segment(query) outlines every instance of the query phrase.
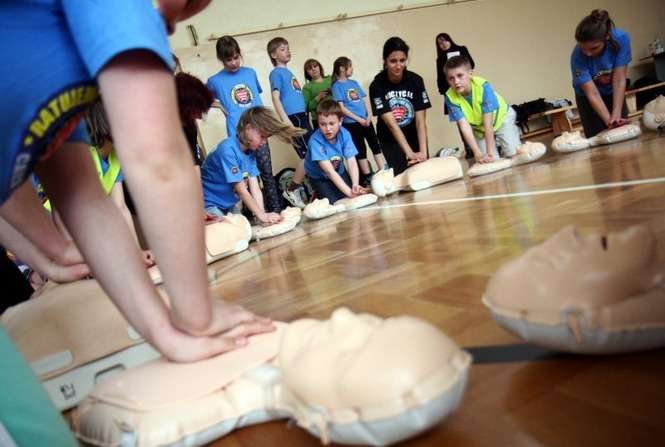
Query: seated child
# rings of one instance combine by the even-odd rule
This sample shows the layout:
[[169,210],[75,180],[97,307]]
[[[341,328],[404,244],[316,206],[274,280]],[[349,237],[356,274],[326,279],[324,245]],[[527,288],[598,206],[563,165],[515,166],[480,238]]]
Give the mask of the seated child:
[[344,115],[338,103],[332,99],[324,99],[317,108],[317,117],[319,129],[314,132],[309,141],[307,155],[305,161],[305,171],[319,199],[327,198],[331,204],[346,197],[352,198],[366,193],[369,191],[359,185],[359,171],[357,162],[355,157],[358,153],[349,131],[342,127],[342,121]]
[[246,110],[238,120],[236,136],[224,140],[206,158],[201,170],[206,215],[213,217],[222,217],[227,213],[232,212],[239,199],[263,225],[270,225],[283,220],[279,214],[265,211],[262,193],[258,182],[259,171],[257,165],[256,152],[267,143],[268,137],[275,135],[290,144],[295,137],[302,135],[305,131],[282,122],[270,111],[261,105]]
[[499,94],[494,91],[488,81],[480,77],[473,75],[469,60],[463,56],[454,56],[448,60],[444,66],[444,73],[450,86],[445,95],[445,100],[451,122],[457,122],[462,136],[473,152],[476,162],[485,163],[498,160],[499,156],[496,147],[496,141],[500,144],[504,156],[511,157],[515,155],[517,148],[521,145],[519,129],[515,123],[516,113]]

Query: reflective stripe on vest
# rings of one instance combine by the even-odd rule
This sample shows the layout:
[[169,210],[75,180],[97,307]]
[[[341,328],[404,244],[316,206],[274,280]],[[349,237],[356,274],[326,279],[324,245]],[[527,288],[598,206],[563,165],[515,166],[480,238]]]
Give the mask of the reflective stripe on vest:
[[[473,76],[471,79],[471,105],[467,99],[452,88],[449,88],[446,93],[446,97],[455,105],[459,106],[464,114],[465,118],[471,126],[475,134],[480,137],[484,136],[482,104],[483,92],[483,85],[488,82],[481,77]],[[493,112],[493,128],[495,131],[499,129],[503,123],[508,110],[506,102],[499,94],[495,92],[499,108]]]

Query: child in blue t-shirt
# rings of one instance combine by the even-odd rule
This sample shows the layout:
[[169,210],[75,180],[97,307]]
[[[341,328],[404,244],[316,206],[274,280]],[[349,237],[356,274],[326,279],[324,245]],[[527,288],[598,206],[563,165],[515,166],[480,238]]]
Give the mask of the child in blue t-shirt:
[[[238,121],[243,112],[251,107],[262,106],[261,94],[262,90],[255,71],[251,68],[242,66],[242,57],[238,42],[232,36],[223,36],[217,40],[216,47],[217,58],[225,68],[207,80],[207,85],[214,93],[220,104],[222,110],[226,117],[227,136],[232,139],[235,135]],[[266,209],[270,212],[279,212],[282,208],[282,203],[273,173],[269,146],[267,143],[255,152],[256,161],[260,172],[265,198]]]
[[332,203],[346,197],[352,198],[367,193],[367,189],[359,185],[359,171],[355,156],[358,152],[354,144],[350,133],[341,126],[344,115],[338,103],[332,99],[324,99],[317,108],[317,120],[320,128],[314,132],[309,141],[307,156],[305,160],[305,170],[316,193],[319,198],[326,198]]
[[625,102],[627,67],[631,60],[630,36],[624,31],[616,28],[607,11],[603,10],[594,10],[578,24],[575,34],[578,43],[571,54],[571,67],[577,107],[584,130],[585,136],[589,138],[606,129],[620,126],[628,123],[628,112]]
[[[237,305],[211,299],[206,272],[201,194],[179,122],[167,32],[210,2],[203,1],[158,0],[159,11],[148,1],[124,0],[89,2],[46,0],[34,2],[10,0],[0,2],[0,40],[3,46],[0,77],[3,94],[0,116],[0,243],[24,260],[32,254],[62,267],[63,281],[76,279],[85,260],[116,306],[144,339],[171,361],[184,362],[200,360],[243,346],[250,334],[275,329],[268,320],[259,318]],[[0,408],[4,439],[15,445],[78,445],[32,371],[0,327],[0,387],[3,391]],[[102,91],[105,105],[112,126],[115,146],[122,163],[126,180],[134,191],[137,208],[168,288],[170,306],[163,301],[148,275],[135,242],[116,207],[102,189],[90,157],[86,130],[80,116]],[[46,214],[28,178],[35,171],[75,240],[70,242],[61,235]]]
[[265,145],[268,137],[275,135],[287,142],[291,143],[294,137],[302,135],[304,131],[283,123],[269,110],[261,106],[247,109],[239,118],[236,135],[223,140],[212,153],[208,155],[201,169],[205,209],[207,214],[214,217],[222,217],[227,213],[232,212],[239,200],[246,206],[263,225],[270,225],[283,220],[279,214],[265,211],[262,193],[257,179],[258,175],[256,152]]
[[353,66],[351,60],[346,57],[340,57],[335,60],[333,67],[332,97],[339,103],[344,116],[343,125],[350,133],[359,154],[358,159],[362,186],[369,187],[371,176],[370,164],[367,159],[367,150],[365,140],[369,144],[379,170],[383,169],[386,164],[372,121],[371,108],[368,97],[358,82],[350,78],[353,74]]
[[291,123],[296,127],[306,130],[305,136],[296,139],[293,146],[301,161],[297,165],[292,184],[288,186],[287,191],[284,192],[284,196],[292,205],[304,208],[307,198],[302,185],[304,178],[304,170],[303,163],[307,150],[307,142],[313,131],[307,117],[305,100],[302,91],[301,85],[295,75],[286,67],[291,58],[288,41],[280,36],[268,41],[267,51],[274,68],[269,75],[271,94],[275,110],[284,123]]

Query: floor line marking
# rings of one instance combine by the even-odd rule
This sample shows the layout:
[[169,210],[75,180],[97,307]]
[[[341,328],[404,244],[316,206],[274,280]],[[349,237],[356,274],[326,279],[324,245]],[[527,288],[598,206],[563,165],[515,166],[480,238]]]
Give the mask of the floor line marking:
[[445,199],[428,201],[397,204],[377,205],[358,209],[358,211],[366,211],[414,206],[444,204],[496,199],[505,198],[523,197],[552,194],[581,191],[587,190],[604,189],[631,186],[636,186],[660,183],[665,183],[665,177],[658,177],[656,178],[635,180],[605,183],[553,189],[530,191],[512,193],[498,194],[450,199]]

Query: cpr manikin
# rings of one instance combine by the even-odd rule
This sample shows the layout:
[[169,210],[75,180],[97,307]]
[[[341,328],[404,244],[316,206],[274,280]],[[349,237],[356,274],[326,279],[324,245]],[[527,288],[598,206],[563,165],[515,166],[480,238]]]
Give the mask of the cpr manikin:
[[439,184],[455,180],[463,177],[463,172],[462,167],[459,161],[456,157],[435,157],[414,165],[395,177],[392,169],[383,170],[376,173],[372,178],[371,184],[373,193],[380,197],[384,197],[393,193],[406,190],[416,191],[432,187]]
[[59,409],[68,409],[80,402],[94,386],[96,380],[102,377],[105,371],[128,368],[159,357],[159,353],[151,347],[132,329],[95,280],[85,280],[61,285],[49,282],[29,300],[10,308],[2,314],[1,322],[9,335],[42,382],[51,399]]
[[294,229],[300,221],[302,212],[299,208],[293,207],[288,207],[280,213],[283,218],[282,222],[266,226],[255,226],[251,228],[252,232],[252,239],[258,240],[277,236],[288,232]]
[[659,130],[665,128],[665,96],[659,95],[657,98],[651,101],[644,107],[643,116],[643,120],[644,126],[651,130]]
[[665,346],[665,267],[658,253],[655,236],[646,226],[637,226],[605,236],[597,233],[583,236],[570,226],[563,229],[542,244],[528,250],[525,254],[501,267],[489,281],[483,300],[499,324],[530,342],[565,351],[587,353],[616,353]]
[[[220,221],[205,224],[206,262],[209,264],[223,258],[246,250],[252,235],[252,230],[248,220],[242,214],[228,214]],[[155,284],[160,284],[162,281],[161,273],[156,265],[149,269],[149,273]]]
[[615,128],[606,130],[591,138],[585,138],[580,131],[570,132],[565,132],[553,140],[552,147],[556,152],[572,152],[596,146],[615,143],[635,138],[641,134],[641,129],[639,125],[635,124],[629,124]]
[[73,415],[74,430],[80,440],[99,445],[147,446],[166,445],[201,445],[212,441],[237,428],[270,420],[290,418],[325,443],[384,445],[412,437],[442,420],[459,405],[465,385],[471,358],[436,328],[421,320],[410,317],[382,318],[339,309],[326,321],[304,319],[288,324],[279,324],[276,332],[254,336],[247,347],[196,364],[175,364],[159,359],[121,373],[99,384]]
[[512,167],[517,166],[535,161],[543,156],[546,152],[546,148],[544,144],[536,142],[524,142],[516,151],[515,155],[509,158],[501,158],[495,161],[487,163],[476,163],[467,171],[470,177],[485,175]]
[[332,205],[327,198],[317,199],[306,206],[303,212],[308,219],[321,219],[330,216],[334,214],[367,206],[376,203],[377,200],[377,196],[373,194],[365,194],[351,198],[345,198],[339,200]]

